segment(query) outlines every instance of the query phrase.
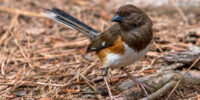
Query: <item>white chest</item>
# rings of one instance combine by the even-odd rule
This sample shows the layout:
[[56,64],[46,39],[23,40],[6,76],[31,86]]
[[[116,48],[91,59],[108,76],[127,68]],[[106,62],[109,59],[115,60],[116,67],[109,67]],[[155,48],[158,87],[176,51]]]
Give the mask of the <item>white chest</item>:
[[133,49],[128,46],[128,45],[124,43],[125,53],[123,55],[117,54],[111,53],[113,54],[109,54],[106,56],[106,60],[107,60],[105,65],[103,66],[106,67],[122,67],[127,66],[134,63],[138,60],[145,56],[150,47],[150,44],[144,49],[141,51],[137,52]]

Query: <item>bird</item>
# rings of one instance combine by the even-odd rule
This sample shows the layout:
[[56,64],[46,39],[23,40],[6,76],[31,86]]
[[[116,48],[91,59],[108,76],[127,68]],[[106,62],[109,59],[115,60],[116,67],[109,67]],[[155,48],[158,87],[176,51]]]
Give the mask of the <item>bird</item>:
[[78,31],[82,33],[89,38],[91,42],[88,46],[87,51],[87,53],[94,52],[96,52],[102,63],[102,75],[104,80],[111,100],[116,98],[112,95],[112,93],[110,89],[106,78],[108,71],[109,68],[113,69],[118,68],[123,70],[137,85],[139,87],[144,91],[148,98],[148,94],[146,90],[147,86],[138,81],[138,80],[127,71],[125,69],[126,66],[133,64],[145,56],[149,49],[152,42],[153,37],[153,33],[152,29],[153,23],[149,16],[142,10],[139,8],[131,4],[127,4],[120,7],[119,7],[114,16],[110,21],[116,23],[104,31],[100,33],[76,18],[65,12],[64,11],[57,8],[48,9],[44,9],[49,12],[48,13],[44,13],[44,12],[41,14],[64,25],[70,28]]

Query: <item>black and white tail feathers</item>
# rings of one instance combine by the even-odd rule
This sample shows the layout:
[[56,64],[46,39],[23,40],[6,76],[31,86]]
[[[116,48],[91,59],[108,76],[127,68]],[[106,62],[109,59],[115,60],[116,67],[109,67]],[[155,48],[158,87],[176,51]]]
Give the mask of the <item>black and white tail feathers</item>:
[[52,10],[48,9],[44,9],[49,12],[51,13],[40,13],[43,15],[62,24],[65,24],[63,25],[70,27],[68,28],[74,29],[82,33],[88,37],[92,40],[97,36],[98,36],[98,32],[89,26],[85,24],[77,19],[73,17],[67,13],[59,9],[55,8],[51,9]]

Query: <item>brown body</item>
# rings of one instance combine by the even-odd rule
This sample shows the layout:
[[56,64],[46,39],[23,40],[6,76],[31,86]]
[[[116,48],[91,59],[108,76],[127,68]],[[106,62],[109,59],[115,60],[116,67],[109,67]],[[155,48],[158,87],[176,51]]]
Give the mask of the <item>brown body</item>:
[[[153,34],[152,31],[152,22],[150,18],[143,11],[136,7],[132,5],[124,5],[117,10],[116,15],[111,20],[118,23],[114,25],[105,31],[100,34],[95,30],[87,25],[61,10],[56,8],[51,9],[45,9],[51,13],[49,14],[43,13],[43,15],[49,17],[49,18],[65,25],[82,33],[86,36],[91,40],[91,44],[88,47],[87,52],[89,52],[96,51],[98,55],[102,62],[104,68],[103,69],[102,75],[105,76],[107,75],[108,69],[110,67],[114,68],[119,67],[123,67],[131,64],[135,62],[141,58],[144,57],[148,50],[149,50],[152,39]],[[139,87],[144,90],[145,93],[148,97],[148,94],[143,85],[138,82],[134,77],[130,76],[130,74],[126,74],[131,77],[134,82],[138,84],[138,88]],[[104,76],[104,80],[107,86],[109,92],[110,98],[111,100],[112,98],[112,94],[109,88],[108,83],[105,77]],[[124,71],[127,73],[129,72]]]
[[[121,63],[120,66],[132,64],[130,63],[132,58],[133,63],[141,57],[136,57],[142,55],[143,57],[145,52],[145,55],[149,47],[148,46],[151,42],[153,34],[152,31],[152,22],[151,20],[143,11],[136,7],[132,5],[124,5],[117,10],[116,14],[113,18],[112,21],[117,22],[118,23],[114,25],[100,34],[92,28],[73,17],[63,11],[56,8],[54,8],[51,10],[47,9],[47,11],[51,12],[51,14],[46,14],[44,15],[48,17],[65,25],[70,27],[70,28],[78,30],[80,32],[84,33],[85,35],[91,39],[91,43],[88,47],[87,52],[89,52],[96,51],[103,64],[104,67],[113,67],[112,65],[118,66],[120,64],[115,64],[117,63]],[[108,62],[112,63],[116,63],[114,64],[107,64]],[[125,59],[129,60],[128,62],[123,59]],[[113,54],[113,56],[111,55],[109,54]],[[131,58],[130,60],[129,57]]]
[[122,39],[121,41],[121,37],[120,35],[116,41],[115,41],[113,45],[108,47],[109,48],[105,48],[101,50],[98,52],[97,52],[99,57],[103,64],[107,63],[106,62],[106,58],[108,54],[112,53],[122,55],[125,53],[125,49],[123,43]]
[[[123,22],[118,22],[118,23],[102,33],[92,41],[88,48],[88,52],[95,51],[97,51],[98,55],[101,60],[103,64],[105,64],[107,55],[113,53],[111,54],[116,54],[123,55],[125,51],[124,43],[137,52],[138,52],[146,48],[151,42],[153,34],[152,31],[152,22],[148,16],[142,11],[134,6],[130,5],[126,5],[121,7],[120,7],[118,11],[117,12],[118,15],[123,17],[124,19],[128,19]],[[101,44],[105,41],[104,45]],[[128,15],[127,13],[128,11]]]

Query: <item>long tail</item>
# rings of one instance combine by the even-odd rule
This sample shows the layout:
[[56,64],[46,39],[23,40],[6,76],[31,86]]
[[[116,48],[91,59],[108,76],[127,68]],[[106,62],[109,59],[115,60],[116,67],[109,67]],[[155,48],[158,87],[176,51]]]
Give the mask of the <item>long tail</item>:
[[98,32],[89,26],[85,24],[77,19],[73,17],[67,13],[59,9],[55,8],[51,9],[52,10],[48,9],[44,9],[46,10],[51,13],[40,13],[43,15],[62,24],[65,24],[63,25],[70,27],[68,28],[74,29],[82,33],[88,37],[92,40],[97,36],[98,36]]

